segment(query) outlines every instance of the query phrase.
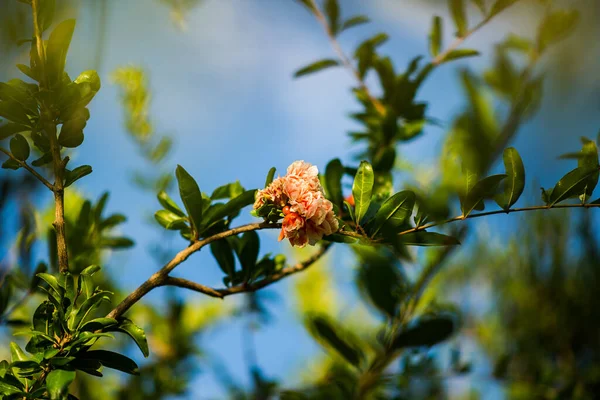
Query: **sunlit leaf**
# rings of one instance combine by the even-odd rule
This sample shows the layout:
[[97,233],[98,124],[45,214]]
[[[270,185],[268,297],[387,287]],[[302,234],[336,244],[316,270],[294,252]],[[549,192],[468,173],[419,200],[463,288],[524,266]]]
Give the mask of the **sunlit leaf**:
[[369,21],[368,17],[367,17],[363,15],[358,15],[349,18],[343,23],[339,31],[340,33],[345,30],[363,24],[368,23]]
[[372,231],[371,235],[375,236],[384,225],[389,225],[395,227],[401,226],[412,214],[416,199],[414,193],[410,191],[402,191],[395,194],[384,202],[377,212],[370,227]]
[[76,22],[73,18],[62,22],[56,26],[50,35],[46,49],[46,72],[50,86],[54,86],[61,81],[65,65],[68,50],[75,27]]
[[75,378],[76,374],[77,373],[73,370],[54,369],[56,370],[51,371],[46,378],[46,386],[48,391],[50,395],[50,398],[54,400],[63,399],[68,391],[68,388]]
[[568,173],[560,179],[547,197],[547,205],[552,206],[562,201],[574,196],[579,196],[585,192],[589,182],[589,178],[598,173],[598,169],[593,169],[582,167],[578,167]]
[[442,26],[442,18],[438,16],[434,16],[432,22],[431,30],[429,37],[429,47],[431,56],[434,57],[438,55],[442,46],[442,33],[443,35]]
[[447,55],[443,58],[442,63],[454,60],[471,57],[480,55],[479,51],[471,49],[455,49],[446,54]]
[[355,222],[359,224],[366,213],[371,202],[372,192],[374,181],[374,174],[373,169],[370,163],[366,161],[361,161],[360,165],[354,179],[352,190],[355,206]]
[[502,182],[501,187],[503,192],[494,197],[499,206],[504,209],[509,209],[519,198],[524,190],[525,182],[525,172],[522,160],[517,150],[512,147],[510,147],[504,150],[503,157],[507,178]]
[[111,326],[106,329],[106,331],[121,332],[125,333],[131,337],[134,341],[145,357],[149,357],[149,350],[146,335],[143,329],[138,326],[129,319],[125,317],[118,318],[119,324],[115,326]]
[[448,0],[448,3],[451,15],[457,30],[457,37],[463,37],[467,32],[468,28],[468,24],[466,12],[465,7],[464,0]]
[[467,193],[465,197],[461,199],[461,206],[464,218],[465,216],[466,218],[481,201],[493,195],[500,182],[508,176],[504,174],[499,174],[484,178],[475,184],[471,190]]
[[179,187],[180,196],[187,211],[193,229],[196,233],[196,238],[199,233],[199,229],[201,225],[202,221],[203,202],[201,193],[198,185],[194,179],[182,166],[178,165],[176,171],[176,175]]

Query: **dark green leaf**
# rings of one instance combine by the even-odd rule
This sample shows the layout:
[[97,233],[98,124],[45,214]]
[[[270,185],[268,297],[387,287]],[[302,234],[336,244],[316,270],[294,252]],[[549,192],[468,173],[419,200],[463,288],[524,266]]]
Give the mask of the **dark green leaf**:
[[584,192],[580,197],[583,202],[590,198],[598,182],[600,167],[598,157],[598,149],[595,142],[585,139],[581,153],[582,156],[578,159],[578,167],[595,170],[596,172],[588,178]]
[[197,238],[202,221],[203,202],[201,193],[198,185],[192,176],[182,167],[178,164],[176,171],[176,175],[178,182],[180,194],[182,200],[189,216],[192,227],[196,233],[195,237]]
[[359,287],[365,293],[376,308],[390,317],[397,315],[399,305],[406,294],[407,286],[403,276],[391,262],[384,262],[380,263],[366,263],[360,267],[358,279]]
[[8,159],[2,164],[2,168],[5,169],[9,169],[16,170],[20,168],[21,166],[18,162],[12,159]]
[[113,214],[108,217],[100,222],[99,227],[102,230],[112,228],[127,221],[127,217],[125,215],[119,214]]
[[46,378],[46,386],[49,393],[51,399],[62,399],[67,394],[69,386],[73,381],[75,379],[76,373],[73,369],[72,371],[67,370],[57,369],[50,372]]
[[129,248],[135,245],[135,242],[129,238],[125,237],[102,237],[98,246],[102,247],[116,249],[124,249]]
[[12,153],[14,157],[21,161],[26,161],[30,154],[30,148],[29,144],[25,138],[25,137],[19,134],[15,134],[12,138],[10,142],[10,148]]
[[457,37],[463,37],[467,33],[468,29],[468,25],[466,12],[465,7],[464,0],[448,0],[449,8],[454,22],[457,29]]
[[73,148],[77,147],[83,143],[84,137],[83,130],[86,125],[86,121],[84,117],[80,115],[78,115],[71,119],[70,119],[63,124],[61,128],[58,140],[60,145],[69,148]]
[[6,118],[8,120],[21,125],[30,126],[31,122],[26,111],[21,104],[13,101],[0,101],[0,117]]
[[295,72],[294,77],[299,77],[320,71],[325,69],[331,67],[339,65],[339,63],[337,60],[329,59],[324,59],[315,62],[307,66],[302,68]]
[[256,190],[248,190],[226,203],[221,207],[217,207],[209,209],[206,214],[205,219],[205,225],[203,225],[204,228],[209,226],[213,223],[227,216],[234,214],[238,212],[243,208],[249,205],[254,203],[255,196]]
[[244,192],[244,189],[238,180],[236,182],[223,185],[215,189],[210,196],[211,200],[226,199],[230,199],[234,198],[238,196]]
[[502,183],[501,187],[503,192],[494,197],[500,207],[504,209],[509,209],[519,198],[524,190],[525,182],[525,172],[522,160],[517,150],[512,147],[510,147],[504,150],[503,157],[507,178]]
[[51,153],[50,152],[43,154],[40,158],[33,160],[31,163],[32,166],[38,167],[46,165],[52,162],[53,158]]
[[349,333],[343,331],[341,327],[337,326],[334,322],[323,316],[314,316],[308,318],[307,322],[310,330],[315,336],[319,340],[325,345],[333,349],[348,362],[358,368],[364,359],[364,355],[360,347],[351,337]]
[[89,321],[83,324],[79,330],[83,332],[83,331],[94,332],[98,330],[103,330],[108,327],[118,324],[117,320],[113,318],[108,318],[102,317],[104,318],[97,318]]
[[56,277],[50,274],[46,273],[41,273],[37,274],[37,276],[46,282],[55,293],[61,298],[64,294],[64,288],[61,287]]
[[233,255],[233,251],[227,240],[218,240],[210,244],[210,248],[211,252],[217,261],[222,271],[233,280],[235,272],[235,263]]
[[330,200],[337,206],[341,206],[343,199],[342,189],[341,185],[341,181],[343,174],[343,168],[342,164],[340,160],[336,158],[337,159],[332,160],[327,164],[325,174],[326,190]]
[[353,183],[352,190],[355,206],[355,222],[359,224],[366,213],[369,207],[371,200],[374,181],[374,174],[373,169],[370,163],[366,161],[361,161]]
[[402,244],[406,245],[419,246],[447,246],[460,245],[460,242],[454,237],[434,232],[419,231],[405,234],[399,236],[399,240]]
[[6,139],[16,133],[28,131],[30,130],[30,128],[26,126],[15,123],[8,123],[1,126],[0,127],[0,140]]
[[269,186],[273,181],[276,170],[276,168],[275,167],[271,167],[269,171],[266,178],[265,184],[265,188]]
[[598,173],[598,169],[592,169],[584,167],[578,167],[568,173],[559,180],[548,197],[548,205],[552,206],[562,201],[574,196],[578,196],[584,194],[588,185],[589,178]]
[[238,250],[238,255],[242,268],[247,274],[250,273],[255,265],[258,258],[260,243],[258,234],[254,231],[250,231],[245,233],[241,237],[240,246]]
[[340,29],[340,33],[345,30],[362,24],[368,23],[369,21],[368,17],[367,17],[363,15],[358,15],[349,18],[343,23]]
[[64,186],[67,187],[71,185],[75,182],[83,177],[92,173],[92,167],[88,165],[84,165],[77,167],[73,170],[66,170],[66,173]]
[[374,237],[385,224],[391,227],[400,227],[412,214],[416,198],[414,193],[410,191],[403,191],[398,193],[397,193],[385,201],[377,212],[370,228],[372,231],[371,235]]
[[465,216],[466,218],[481,201],[493,195],[501,181],[505,179],[508,175],[504,174],[499,174],[484,178],[475,184],[469,191],[464,198],[461,199],[461,206],[464,218]]
[[52,86],[60,83],[63,75],[68,50],[75,27],[76,21],[73,19],[69,19],[64,21],[57,25],[50,35],[46,49],[46,70],[49,83]]
[[442,36],[443,32],[442,27],[442,18],[438,16],[434,16],[432,21],[432,25],[429,37],[429,43],[430,53],[433,58],[438,55],[442,46]]
[[135,375],[139,375],[137,364],[129,358],[121,354],[105,350],[93,350],[86,352],[81,356],[85,358],[99,361],[103,366],[121,371],[130,374]]
[[560,41],[567,37],[574,29],[579,19],[579,14],[577,10],[559,10],[551,13],[546,16],[538,28],[537,43],[537,48],[540,53],[544,51],[547,47]]
[[413,347],[432,346],[446,340],[454,333],[455,327],[454,320],[450,317],[439,316],[424,318],[419,321],[413,326],[399,333],[394,339],[391,345],[392,348],[397,350],[408,347]]
[[40,27],[42,33],[49,28],[52,22],[54,16],[55,6],[55,0],[43,0],[39,2],[38,23]]
[[149,357],[149,350],[146,335],[143,329],[142,329],[135,324],[129,319],[122,316],[119,320],[119,325],[113,326],[108,327],[105,331],[117,331],[125,333],[129,335],[135,342],[145,357]]
[[340,10],[338,0],[325,0],[324,8],[328,20],[328,24],[331,32],[334,36],[338,33],[339,27],[339,20]]
[[83,302],[79,309],[74,309],[71,313],[68,323],[69,329],[74,330],[78,330],[81,325],[86,322],[86,320],[90,313],[98,307],[102,301],[110,301],[109,292],[105,291],[101,291],[94,294]]

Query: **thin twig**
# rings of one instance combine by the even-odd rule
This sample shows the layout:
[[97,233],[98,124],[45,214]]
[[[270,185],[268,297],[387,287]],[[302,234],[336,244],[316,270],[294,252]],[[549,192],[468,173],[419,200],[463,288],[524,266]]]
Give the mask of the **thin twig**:
[[333,33],[325,16],[314,0],[310,0],[312,4],[315,16],[325,31],[331,43],[333,49],[338,56],[343,65],[350,71],[357,81],[359,86],[366,94],[379,114],[385,115],[385,106],[374,96],[370,92],[364,81],[348,57],[347,57]]
[[223,298],[230,295],[242,293],[254,292],[272,284],[292,274],[305,270],[321,258],[330,247],[332,243],[326,243],[314,254],[309,258],[293,266],[285,268],[277,273],[264,278],[254,283],[250,284],[234,286],[229,288],[216,289],[182,278],[166,277],[160,286],[176,286],[192,290],[212,297]]
[[222,232],[201,240],[194,242],[189,246],[175,255],[175,257],[162,267],[159,271],[155,273],[130,294],[106,316],[110,318],[118,318],[145,295],[153,289],[163,285],[169,274],[173,269],[186,260],[189,256],[198,251],[205,246],[215,241],[239,234],[240,233],[265,229],[281,228],[281,224],[264,223],[254,223],[245,225]]
[[0,147],[0,151],[8,156],[29,172],[41,182],[50,190],[54,191],[54,186],[34,169],[24,161],[17,159],[11,152],[4,148]]

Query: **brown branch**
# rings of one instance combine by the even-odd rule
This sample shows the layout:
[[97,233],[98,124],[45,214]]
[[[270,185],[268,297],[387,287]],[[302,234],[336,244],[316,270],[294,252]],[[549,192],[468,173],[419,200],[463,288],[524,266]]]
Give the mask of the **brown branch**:
[[130,294],[106,316],[110,318],[118,318],[145,295],[155,288],[163,285],[169,274],[173,269],[186,260],[191,255],[212,242],[245,232],[266,229],[280,228],[282,224],[275,224],[263,222],[250,224],[245,225],[222,232],[201,240],[194,242],[188,247],[181,251],[171,260],[149,278]]
[[[55,219],[53,223],[56,232],[57,244],[57,251],[59,270],[62,273],[67,272],[69,267],[68,262],[68,253],[66,239],[66,229],[64,215],[64,172],[67,159],[66,157],[64,163],[61,157],[61,147],[58,141],[56,133],[56,125],[53,121],[52,113],[46,105],[42,104],[41,116],[43,128],[47,135],[49,142],[53,160],[54,172],[55,181],[53,187],[55,202]],[[47,76],[45,72],[45,62],[46,60],[43,43],[42,32],[39,26],[38,14],[39,10],[39,0],[32,0],[31,7],[32,5],[34,31],[41,74],[40,83],[43,89],[49,90]]]
[[17,159],[11,152],[4,148],[0,147],[0,151],[8,156],[29,172],[41,182],[49,189],[53,191],[54,190],[54,186],[40,174],[28,164],[24,161]]
[[227,296],[242,293],[253,292],[270,285],[292,274],[305,270],[321,258],[331,246],[331,243],[326,243],[314,254],[309,258],[295,265],[283,269],[279,272],[264,278],[251,284],[240,285],[228,288],[216,289],[182,278],[166,277],[160,286],[175,286],[192,290],[216,298],[223,298]]
[[322,26],[330,41],[333,49],[346,69],[350,71],[357,81],[359,87],[364,91],[379,114],[385,115],[385,107],[376,97],[372,95],[365,83],[358,72],[344,52],[336,38],[325,16],[314,0],[310,0],[314,14],[317,19]]

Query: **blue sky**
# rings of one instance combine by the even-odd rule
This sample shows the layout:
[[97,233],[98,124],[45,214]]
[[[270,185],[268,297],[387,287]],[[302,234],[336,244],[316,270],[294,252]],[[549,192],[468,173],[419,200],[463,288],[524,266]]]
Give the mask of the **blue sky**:
[[[104,86],[90,107],[91,115],[84,144],[76,152],[72,164],[92,164],[95,173],[80,181],[79,189],[88,197],[96,198],[105,190],[112,192],[108,210],[126,214],[130,219],[121,231],[137,241],[136,249],[115,255],[106,268],[132,290],[158,268],[148,249],[151,243],[165,238],[157,229],[150,229],[144,218],[158,208],[154,197],[132,185],[129,171],[146,166],[125,131],[117,87],[110,83],[109,75],[115,68],[129,64],[141,66],[148,70],[153,96],[151,117],[158,131],[174,135],[176,143],[168,165],[182,164],[197,180],[202,190],[208,192],[225,183],[239,179],[246,188],[260,187],[269,168],[275,165],[282,174],[289,163],[301,158],[322,168],[335,156],[350,163],[352,151],[346,132],[356,126],[346,115],[358,107],[348,94],[353,79],[345,70],[335,69],[294,81],[291,74],[298,68],[320,58],[334,55],[319,25],[297,3],[280,0],[208,0],[187,15],[187,30],[181,31],[170,21],[168,10],[157,2],[143,0],[111,1],[102,63],[98,69]],[[528,172],[548,187],[570,167],[553,161],[556,155],[579,148],[579,135],[596,136],[599,120],[583,119],[594,107],[596,81],[573,81],[582,88],[577,97],[543,103],[542,116],[526,124],[515,144],[523,156]],[[401,70],[413,56],[427,52],[427,33],[432,12],[417,1],[372,0],[342,0],[344,16],[365,12],[374,22],[345,35],[339,40],[348,52],[361,40],[383,30],[392,37],[381,49]],[[284,379],[301,369],[304,361],[320,350],[305,333],[295,316],[289,295],[290,281],[281,282],[272,290],[280,300],[271,308],[276,317],[273,324],[255,334],[260,364],[267,376]],[[447,125],[464,102],[456,79],[457,69],[467,63],[459,62],[438,70],[423,88],[419,98],[430,101],[429,114]],[[528,9],[521,8],[491,24],[464,45],[484,51],[484,56],[468,63],[477,70],[490,61],[491,43],[500,40],[506,31],[530,32]],[[207,350],[229,360],[228,366],[236,377],[247,383],[241,344],[241,327],[239,323],[207,333],[201,340]],[[73,76],[92,67],[96,42],[93,33],[96,16],[82,6],[66,70]],[[428,127],[424,136],[400,150],[408,160],[431,166],[440,149],[444,128]],[[177,269],[177,274],[205,284],[219,285],[221,274],[208,252],[199,252]],[[201,375],[190,398],[218,398],[222,392],[210,374]],[[288,244],[277,244],[275,232],[262,234],[263,251],[288,251]],[[335,276],[343,282],[351,281],[353,273],[349,265],[336,265]],[[488,220],[489,226],[510,226],[504,215]],[[174,250],[186,244],[173,235]],[[159,301],[165,292],[152,293],[150,300]],[[448,20],[445,37],[451,38],[452,30]],[[437,7],[435,13],[446,15],[445,7]],[[343,250],[337,249],[332,258],[344,256]],[[246,215],[239,223],[252,220]]]

